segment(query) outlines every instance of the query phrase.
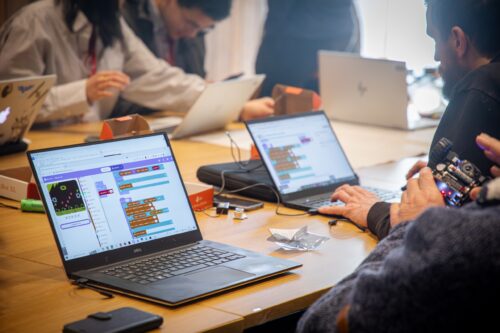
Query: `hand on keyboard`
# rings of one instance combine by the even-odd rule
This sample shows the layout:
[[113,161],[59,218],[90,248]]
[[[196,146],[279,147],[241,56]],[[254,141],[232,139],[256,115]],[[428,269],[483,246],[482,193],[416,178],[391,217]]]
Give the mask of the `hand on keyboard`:
[[319,212],[323,214],[334,215],[341,215],[349,219],[362,227],[367,227],[367,218],[370,208],[377,202],[382,201],[379,197],[373,193],[359,186],[342,185],[332,194],[331,198],[332,202],[342,201],[346,205],[331,205],[320,207]]

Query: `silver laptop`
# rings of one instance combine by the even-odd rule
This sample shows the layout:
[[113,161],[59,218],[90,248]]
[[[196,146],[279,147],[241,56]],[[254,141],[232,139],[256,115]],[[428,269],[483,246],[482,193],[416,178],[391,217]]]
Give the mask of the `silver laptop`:
[[69,278],[103,289],[109,290],[168,305],[176,305],[285,272],[302,265],[293,262],[202,239],[199,227],[192,210],[168,139],[165,133],[27,152],[40,191],[65,270]]
[[20,142],[29,130],[36,118],[37,114],[41,108],[49,91],[55,82],[56,75],[48,75],[46,76],[30,77],[0,81],[0,145]]
[[[313,210],[326,205],[343,205],[339,202],[331,202],[330,197],[337,187],[345,184],[359,185],[359,181],[346,156],[324,112],[318,111],[276,117],[246,122],[247,128],[259,152],[263,162],[280,196],[281,203],[289,207],[304,210]],[[400,198],[401,192],[369,187],[367,189],[375,193],[384,201],[395,201]]]
[[[424,106],[408,99],[407,72],[405,63],[396,61],[364,58],[354,54],[326,51],[319,51],[320,92],[323,103],[323,107],[329,118],[337,120],[380,126],[411,130],[421,128],[437,126],[440,120],[420,116],[423,111]],[[438,90],[434,89],[431,96],[425,102],[425,114],[439,114],[443,112],[446,106]],[[429,111],[429,101],[432,105]]]
[[265,75],[256,75],[256,76],[212,83],[208,85],[187,113],[184,118],[177,117],[154,120],[149,123],[153,130],[158,132],[163,131],[170,132],[169,137],[173,139],[178,139],[223,128],[229,123],[236,120],[245,104],[264,80]]

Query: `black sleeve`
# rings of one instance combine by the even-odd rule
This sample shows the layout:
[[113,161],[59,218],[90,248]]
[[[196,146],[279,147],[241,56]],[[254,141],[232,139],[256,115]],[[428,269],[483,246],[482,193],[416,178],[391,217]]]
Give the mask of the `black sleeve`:
[[475,141],[476,136],[483,132],[488,134],[493,137],[500,138],[500,105],[498,101],[478,90],[469,90],[456,96],[450,103],[436,131],[431,148],[444,136],[453,142],[452,150],[462,159],[468,160],[475,164],[482,172],[485,175],[490,175],[489,169],[494,163],[486,158],[483,152],[477,145]]
[[369,230],[381,240],[387,236],[390,230],[390,203],[383,202],[379,202],[373,205],[368,213],[367,221]]

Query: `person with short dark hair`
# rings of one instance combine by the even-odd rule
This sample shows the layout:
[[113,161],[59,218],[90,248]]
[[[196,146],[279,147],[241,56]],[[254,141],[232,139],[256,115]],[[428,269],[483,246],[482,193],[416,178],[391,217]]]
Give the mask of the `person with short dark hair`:
[[[435,42],[435,60],[440,62],[439,70],[445,84],[443,91],[451,99],[445,111],[433,138],[431,149],[443,136],[453,142],[453,150],[463,159],[471,161],[480,168],[483,174],[487,174],[493,163],[482,154],[481,150],[474,142],[474,138],[480,133],[485,132],[500,138],[500,0],[427,0],[427,33]],[[332,196],[332,201],[339,200],[345,202],[346,206],[327,206],[319,209],[320,213],[344,215],[360,225],[367,227],[380,239],[384,238],[392,227],[399,223],[402,219],[410,219],[415,217],[421,212],[436,203],[429,202],[411,216],[402,217],[397,204],[381,203],[378,197],[359,187],[345,185],[337,189]],[[409,171],[407,178],[409,179],[428,163],[420,161]]]
[[204,64],[206,51],[205,44],[205,35],[207,31],[214,27],[216,23],[228,17],[231,9],[232,0],[125,0],[121,11],[126,21],[136,34],[157,57],[167,60],[171,65],[181,68],[186,72],[205,78],[206,74]]
[[[164,59],[171,65],[181,68],[188,73],[196,74],[205,79],[206,73],[204,65],[206,53],[205,42],[205,34],[219,22],[229,16],[233,0],[125,0],[122,10],[122,14],[129,25],[137,35],[157,57]],[[268,97],[252,100],[246,103],[240,115],[242,120],[247,120],[269,116],[274,113],[274,101]],[[131,113],[138,108],[134,105],[120,100],[121,109]]]

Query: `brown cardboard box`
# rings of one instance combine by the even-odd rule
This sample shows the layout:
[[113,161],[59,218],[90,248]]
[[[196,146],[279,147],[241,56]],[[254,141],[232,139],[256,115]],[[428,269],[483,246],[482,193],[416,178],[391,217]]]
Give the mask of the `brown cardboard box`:
[[0,170],[0,196],[19,201],[26,198],[35,199],[40,199],[40,197],[33,178],[31,168],[29,167],[20,167],[16,168]]
[[321,105],[321,100],[318,94],[313,91],[296,87],[278,84],[273,87],[272,96],[275,102],[275,114],[280,115],[297,113],[318,110]]
[[149,125],[145,118],[137,114],[133,114],[122,117],[110,119],[104,121],[100,135],[100,140],[105,140],[122,137],[152,133]]

